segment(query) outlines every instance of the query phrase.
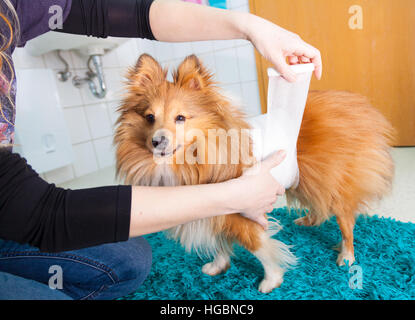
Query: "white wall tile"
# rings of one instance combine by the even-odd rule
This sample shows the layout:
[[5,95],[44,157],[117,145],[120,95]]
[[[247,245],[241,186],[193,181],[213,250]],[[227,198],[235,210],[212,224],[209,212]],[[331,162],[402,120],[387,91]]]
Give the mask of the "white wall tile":
[[229,85],[223,85],[222,88],[224,92],[225,95],[230,99],[232,103],[238,106],[241,106],[242,102],[242,91],[240,82],[235,84]]
[[193,48],[191,43],[189,42],[184,42],[180,43],[172,43],[171,46],[173,50],[174,55],[174,59],[179,59],[183,60],[186,57],[192,54],[193,54]]
[[250,45],[244,46],[236,48],[240,77],[240,82],[253,81],[257,81],[257,72],[255,56],[254,52],[254,48]]
[[227,0],[227,7],[230,9],[234,9],[239,7],[248,5],[249,1],[247,0]]
[[234,39],[235,47],[250,45],[252,45],[250,41],[243,39],[236,39],[235,41]]
[[170,61],[161,63],[162,68],[164,68],[168,70],[167,79],[168,81],[173,82],[173,78],[172,75],[175,70],[179,67],[183,60],[184,59],[178,59]]
[[124,77],[127,71],[127,68],[119,68],[117,69],[104,69],[105,73],[105,77],[108,89],[108,92],[106,97],[106,101],[120,100],[122,97],[125,88],[124,87],[123,82],[125,79]]
[[235,41],[233,40],[217,40],[213,41],[214,50],[216,51],[230,48],[235,46]]
[[228,84],[240,82],[239,72],[237,60],[236,49],[234,48],[224,50],[215,52],[215,60],[217,80],[224,84]]
[[72,145],[91,140],[91,136],[89,131],[88,124],[84,111],[84,107],[79,107],[64,109],[64,116],[70,133]]
[[[75,87],[72,83],[72,79],[67,80],[69,81],[63,82],[61,81],[56,78],[56,82],[60,99],[62,106],[65,107],[79,106],[83,104],[83,102],[81,94],[81,90]],[[76,75],[75,74],[72,69],[72,76]]]
[[197,55],[204,53],[212,52],[214,50],[214,46],[212,41],[195,41],[197,42],[192,42],[192,44],[193,52]]
[[104,68],[119,68],[120,66],[119,59],[118,61],[117,49],[110,51],[104,55],[102,57],[102,61]]
[[111,166],[115,164],[115,148],[113,145],[113,138],[112,136],[104,138],[95,140],[93,142],[95,149],[98,161],[99,168],[102,169]]
[[174,52],[172,48],[172,44],[167,42],[156,42],[154,43],[155,51],[155,56],[152,56],[155,58],[160,62],[168,61],[174,59],[175,59],[175,57]]
[[140,55],[142,53],[146,53],[154,57],[156,57],[155,41],[153,41],[146,39],[137,39],[138,46],[140,51]]
[[[248,5],[247,1],[241,0],[243,1],[239,1],[239,3],[236,3],[234,8],[233,9],[234,11],[245,12],[250,12],[249,3]],[[246,3],[243,3],[244,2]]]
[[98,166],[94,149],[92,142],[88,142],[73,146],[74,156],[75,159],[73,164],[74,172],[76,177],[80,177],[98,170]]
[[116,101],[112,101],[107,103],[107,109],[111,123],[113,130],[114,130],[116,122],[117,121],[120,114],[117,110],[119,107],[121,103],[122,102]]
[[72,165],[71,165],[51,171],[44,174],[44,178],[47,182],[56,184],[60,184],[71,180],[75,178],[75,177]]
[[118,48],[116,50],[116,55],[117,53],[119,63],[121,67],[131,67],[135,65],[137,61],[140,54],[140,52],[138,48],[138,42],[134,39],[128,41],[124,43]]
[[216,79],[216,68],[215,57],[214,53],[210,53],[206,54],[202,54],[198,55],[199,58],[202,62],[205,67],[212,73],[214,73],[213,78],[214,79]]
[[85,107],[86,114],[91,134],[92,138],[96,139],[104,137],[111,135],[113,131],[110,119],[107,110],[107,105],[104,103],[100,103],[102,104],[89,105]]

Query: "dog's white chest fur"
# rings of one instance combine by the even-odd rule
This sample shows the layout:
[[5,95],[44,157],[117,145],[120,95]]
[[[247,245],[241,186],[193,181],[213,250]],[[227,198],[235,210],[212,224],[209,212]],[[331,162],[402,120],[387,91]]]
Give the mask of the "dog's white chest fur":
[[150,185],[153,186],[175,186],[178,184],[176,175],[174,173],[170,165],[166,164],[158,164],[151,178]]
[[[170,238],[180,242],[181,245],[189,252],[193,250],[200,256],[215,256],[220,250],[226,252],[230,250],[228,247],[228,242],[213,233],[211,219],[202,219],[168,229],[167,234]],[[149,186],[178,186],[178,180],[170,165],[166,164],[158,164],[149,182]]]

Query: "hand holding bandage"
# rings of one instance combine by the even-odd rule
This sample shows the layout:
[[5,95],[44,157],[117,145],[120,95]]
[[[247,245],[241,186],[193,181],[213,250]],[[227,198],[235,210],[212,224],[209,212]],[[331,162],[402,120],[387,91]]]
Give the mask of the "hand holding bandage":
[[311,78],[314,68],[314,64],[301,64],[290,66],[291,70],[298,76],[295,82],[287,82],[278,72],[273,69],[268,70],[269,81],[268,94],[268,112],[266,114],[246,119],[254,130],[252,136],[254,147],[254,154],[257,159],[261,160],[277,150],[285,150],[287,155],[284,161],[278,166],[272,169],[271,173],[278,182],[287,189],[298,185],[299,179],[299,172],[297,160],[297,142],[307,98]]

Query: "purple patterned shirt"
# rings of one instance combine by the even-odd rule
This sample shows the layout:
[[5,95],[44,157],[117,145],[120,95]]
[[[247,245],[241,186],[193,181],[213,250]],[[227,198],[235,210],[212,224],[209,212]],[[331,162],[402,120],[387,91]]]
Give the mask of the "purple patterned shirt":
[[[63,14],[63,20],[65,20],[69,13],[72,4],[72,0],[10,0],[16,10],[19,19],[21,30],[20,38],[17,46],[22,47],[30,40],[49,31],[49,21],[56,12],[49,13],[51,6],[61,6]],[[16,94],[16,79],[10,84],[9,82],[12,77],[12,72],[15,73],[12,60],[10,62],[12,65],[12,71],[9,66],[4,60],[0,74],[0,101],[1,105],[0,114],[0,144],[13,144],[14,138],[14,126],[16,114],[15,106]],[[0,37],[0,46],[4,45],[3,41],[7,41],[10,33],[9,29],[4,21],[0,21],[0,32],[4,37]],[[4,1],[0,1],[0,9],[2,13],[6,13],[6,16],[10,16],[8,9]],[[11,46],[6,53],[11,57],[16,46]],[[7,93],[10,89],[10,97],[12,101],[9,100]]]

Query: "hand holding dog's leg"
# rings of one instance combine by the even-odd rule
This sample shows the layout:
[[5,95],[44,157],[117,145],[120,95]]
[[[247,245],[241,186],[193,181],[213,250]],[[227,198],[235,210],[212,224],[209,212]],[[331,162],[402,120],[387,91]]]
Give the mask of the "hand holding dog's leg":
[[268,225],[266,214],[272,211],[275,203],[279,195],[284,195],[285,190],[275,179],[270,173],[271,169],[277,166],[285,159],[286,155],[285,151],[280,151],[271,155],[266,159],[255,166],[246,171],[241,177],[237,179],[241,185],[239,187],[241,192],[239,200],[241,205],[240,210],[235,210],[235,212],[239,212],[245,217],[259,223],[265,229],[267,229]]
[[201,219],[240,212],[248,218],[267,228],[266,213],[271,211],[278,195],[284,194],[284,190],[272,176],[269,171],[285,159],[285,153],[276,153],[262,163],[258,174],[245,174],[239,178],[216,184],[193,185],[174,187],[156,187],[134,186],[132,190],[131,220],[130,227],[130,237],[143,235],[168,229],[175,226]]

